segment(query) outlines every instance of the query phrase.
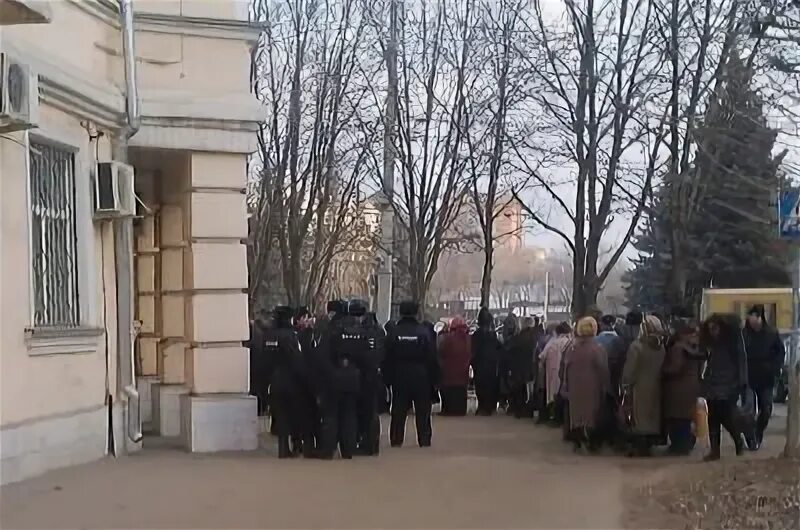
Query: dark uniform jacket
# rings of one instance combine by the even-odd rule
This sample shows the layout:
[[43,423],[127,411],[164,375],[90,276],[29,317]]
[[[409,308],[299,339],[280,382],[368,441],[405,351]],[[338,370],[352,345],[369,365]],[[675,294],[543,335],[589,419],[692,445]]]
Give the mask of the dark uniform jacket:
[[427,376],[429,384],[433,385],[438,383],[440,372],[435,343],[432,342],[429,331],[414,318],[404,317],[393,328],[386,341],[386,357],[383,365],[384,377],[388,384],[393,384],[408,377]]
[[290,327],[274,327],[266,330],[263,335],[265,358],[268,368],[271,373],[270,388],[272,393],[295,393],[302,387],[305,371],[305,360],[301,352],[296,332]]

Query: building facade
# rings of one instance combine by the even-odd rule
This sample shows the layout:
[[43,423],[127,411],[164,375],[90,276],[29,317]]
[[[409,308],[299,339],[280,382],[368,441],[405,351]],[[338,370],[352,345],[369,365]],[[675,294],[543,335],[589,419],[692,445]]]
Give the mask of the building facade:
[[[0,24],[14,23],[15,12],[35,24],[0,25],[0,49],[5,59],[29,68],[33,99],[29,127],[0,129],[0,478],[6,484],[56,468],[139,450],[143,429],[171,438],[190,451],[247,450],[257,448],[257,406],[248,393],[249,356],[241,341],[248,339],[245,187],[247,155],[255,150],[255,130],[264,113],[249,90],[250,47],[259,34],[248,21],[247,0],[133,0],[132,47],[124,45],[125,22],[119,2],[108,0],[66,0],[46,2],[0,1]],[[135,215],[99,216],[96,204],[104,189],[101,169],[114,160],[134,167]],[[125,78],[135,64],[134,91]],[[141,110],[132,128],[132,105]],[[44,6],[46,16],[34,16]]]

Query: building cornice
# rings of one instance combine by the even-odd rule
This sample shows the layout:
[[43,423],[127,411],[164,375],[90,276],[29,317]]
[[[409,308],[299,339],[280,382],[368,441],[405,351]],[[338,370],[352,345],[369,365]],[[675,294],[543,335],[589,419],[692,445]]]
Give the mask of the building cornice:
[[[136,11],[134,15],[134,26],[137,31],[145,32],[174,34],[207,38],[239,40],[249,42],[256,42],[262,28],[259,24],[241,20],[192,17],[142,12]],[[109,0],[67,0],[72,4],[87,13],[115,28],[119,28],[118,11],[117,5]]]

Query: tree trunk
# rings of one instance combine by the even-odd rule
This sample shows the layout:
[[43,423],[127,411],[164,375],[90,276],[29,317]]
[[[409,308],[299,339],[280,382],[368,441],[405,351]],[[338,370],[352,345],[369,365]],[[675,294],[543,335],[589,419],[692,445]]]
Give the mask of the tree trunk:
[[491,232],[489,236],[484,238],[484,243],[485,247],[484,252],[484,260],[482,273],[480,299],[480,307],[488,307],[490,302],[492,272],[493,266],[493,250]]

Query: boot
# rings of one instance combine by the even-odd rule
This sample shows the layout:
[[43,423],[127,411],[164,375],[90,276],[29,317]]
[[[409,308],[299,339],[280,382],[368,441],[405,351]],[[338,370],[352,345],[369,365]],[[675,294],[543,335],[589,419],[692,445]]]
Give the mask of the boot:
[[745,439],[743,434],[738,434],[733,436],[733,438],[735,445],[735,452],[736,456],[742,456],[745,446]]
[[302,452],[303,458],[311,459],[317,457],[318,455],[315,447],[313,438],[309,437],[304,439],[303,443]]
[[291,458],[292,454],[290,446],[289,438],[284,436],[280,436],[278,443],[278,457],[282,459]]
[[706,462],[708,462],[720,460],[721,457],[720,452],[720,433],[709,433],[710,445],[710,452],[702,459]]

